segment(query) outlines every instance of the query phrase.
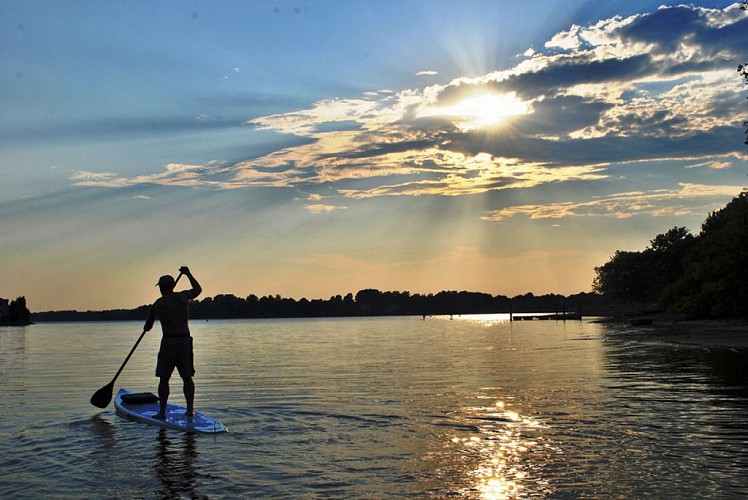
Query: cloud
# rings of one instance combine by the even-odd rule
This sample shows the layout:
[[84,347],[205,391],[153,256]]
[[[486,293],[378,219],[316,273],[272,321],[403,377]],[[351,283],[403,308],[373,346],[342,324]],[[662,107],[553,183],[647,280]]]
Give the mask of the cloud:
[[94,172],[78,170],[72,173],[71,178],[76,184],[87,186],[98,185],[114,185],[118,174],[110,172]]
[[323,204],[308,204],[304,206],[306,210],[313,214],[323,214],[330,213],[337,210],[343,210],[347,209],[347,207],[331,205]]
[[93,187],[121,187],[144,184],[157,184],[179,186],[191,186],[206,185],[221,186],[222,182],[218,180],[222,170],[211,164],[207,165],[194,165],[173,163],[167,165],[164,171],[156,174],[139,176],[129,178],[119,176],[114,173],[101,173],[86,171],[77,171],[72,174],[71,178],[77,185]]
[[709,160],[701,162],[686,166],[686,168],[707,168],[711,169],[718,170],[728,169],[732,167],[734,162],[729,160]]
[[[723,10],[687,6],[663,7],[652,13],[606,19],[589,26],[574,26],[549,38],[542,50],[527,50],[513,68],[415,89],[369,91],[356,98],[322,100],[304,109],[255,117],[246,122],[253,130],[281,134],[294,140],[295,144],[230,164],[189,165],[171,164],[159,173],[132,177],[86,171],[76,172],[71,179],[79,185],[119,187],[136,184],[157,184],[231,189],[261,186],[297,188],[325,185],[342,197],[357,199],[384,196],[459,196],[569,182],[590,182],[610,178],[608,168],[621,163],[663,159],[688,159],[694,167],[729,168],[729,164],[710,163],[714,157],[735,154],[742,142],[740,107],[744,89],[734,73],[748,39],[748,17],[733,5]],[[556,214],[629,216],[636,213],[663,214],[665,210],[681,213],[677,200],[666,191],[591,200],[587,203],[516,207],[489,213],[487,220],[501,220],[519,212],[537,218]],[[311,203],[306,208],[316,214],[338,209],[335,204]],[[508,117],[500,107],[511,95],[519,111]],[[487,108],[475,127],[465,127],[465,113],[481,114]],[[460,104],[487,96],[484,107],[466,108]]]
[[502,222],[510,218],[520,215],[533,219],[558,219],[566,217],[611,217],[623,219],[639,215],[664,216],[694,214],[694,208],[686,202],[693,200],[709,201],[737,195],[740,189],[733,186],[714,186],[682,183],[678,189],[663,189],[620,193],[583,202],[563,202],[540,205],[520,205],[487,212],[481,219],[488,221]]
[[485,153],[481,153],[471,157],[461,153],[434,150],[424,152],[421,158],[411,156],[403,159],[405,163],[413,165],[416,171],[425,171],[430,165],[435,175],[428,179],[421,179],[392,184],[386,184],[367,189],[340,189],[341,194],[353,198],[368,198],[381,196],[404,195],[412,196],[435,195],[455,196],[484,193],[488,191],[515,188],[529,188],[549,183],[585,180],[599,180],[607,177],[599,166],[585,166],[551,167],[541,164],[520,163],[516,159],[506,158],[497,158]]

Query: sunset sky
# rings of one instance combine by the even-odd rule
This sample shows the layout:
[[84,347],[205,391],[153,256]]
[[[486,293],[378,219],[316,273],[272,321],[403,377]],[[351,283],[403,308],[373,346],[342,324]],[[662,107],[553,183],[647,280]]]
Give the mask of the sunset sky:
[[26,297],[30,310],[130,308],[155,301],[157,277],[188,264],[204,287],[204,297],[220,294],[323,298],[369,288],[427,293],[461,289],[505,295],[590,292],[594,271],[618,250],[643,250],[656,235],[678,225],[697,233],[705,217],[737,196],[748,183],[742,122],[748,118],[747,90],[735,68],[748,60],[748,14],[729,2],[696,2],[694,7],[667,1],[324,0],[274,1],[80,1],[0,0],[0,298]]

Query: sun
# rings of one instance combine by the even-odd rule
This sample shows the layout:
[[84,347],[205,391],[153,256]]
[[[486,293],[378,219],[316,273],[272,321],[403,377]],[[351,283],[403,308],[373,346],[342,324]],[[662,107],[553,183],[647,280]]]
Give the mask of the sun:
[[487,128],[498,124],[513,116],[528,114],[531,110],[531,106],[517,97],[515,92],[502,94],[488,93],[463,99],[451,105],[430,107],[424,109],[419,113],[419,117],[441,117],[452,120],[460,128],[465,131]]

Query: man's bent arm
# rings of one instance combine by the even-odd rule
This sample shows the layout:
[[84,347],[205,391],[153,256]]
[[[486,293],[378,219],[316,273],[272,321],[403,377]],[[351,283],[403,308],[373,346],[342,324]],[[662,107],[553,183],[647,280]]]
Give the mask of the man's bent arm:
[[193,299],[200,295],[202,289],[200,285],[190,271],[188,267],[184,266],[179,271],[186,275],[190,282],[192,289],[188,291],[191,299]]

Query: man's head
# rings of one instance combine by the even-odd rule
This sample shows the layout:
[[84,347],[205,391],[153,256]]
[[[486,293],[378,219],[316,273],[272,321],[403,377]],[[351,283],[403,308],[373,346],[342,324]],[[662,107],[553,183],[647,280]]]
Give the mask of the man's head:
[[160,289],[162,295],[168,293],[172,292],[175,286],[175,281],[173,277],[169,275],[164,275],[159,278],[157,285]]

